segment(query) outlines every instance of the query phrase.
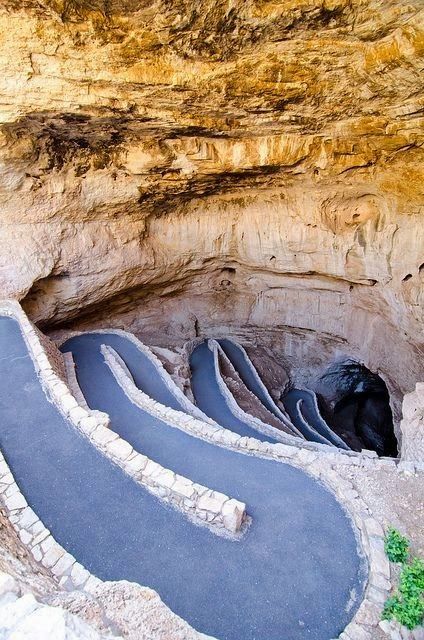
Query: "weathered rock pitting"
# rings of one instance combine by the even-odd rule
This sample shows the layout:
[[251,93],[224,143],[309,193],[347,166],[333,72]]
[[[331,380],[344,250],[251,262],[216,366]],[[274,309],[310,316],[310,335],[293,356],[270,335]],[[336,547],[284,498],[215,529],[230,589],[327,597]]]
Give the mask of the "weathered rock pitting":
[[180,345],[193,337],[231,335],[269,353],[286,367],[294,384],[313,378],[339,357],[353,357],[381,375],[389,388],[395,423],[399,424],[401,399],[424,377],[422,346],[424,256],[422,116],[423,15],[420,1],[341,0],[289,2],[236,1],[231,4],[204,0],[194,8],[191,3],[58,0],[16,2],[8,0],[0,8],[0,62],[1,72],[0,131],[0,295],[19,298],[32,318],[48,328],[72,321],[78,326],[127,326],[152,343],[164,347]]

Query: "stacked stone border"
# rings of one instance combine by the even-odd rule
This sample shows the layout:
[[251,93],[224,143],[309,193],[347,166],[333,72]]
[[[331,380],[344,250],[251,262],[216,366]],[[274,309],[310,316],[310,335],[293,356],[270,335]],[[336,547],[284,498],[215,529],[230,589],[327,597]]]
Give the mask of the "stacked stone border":
[[308,441],[318,444],[322,444],[328,446],[335,446],[325,437],[321,434],[310,424],[305,419],[302,411],[302,407],[304,403],[302,398],[296,402],[295,409],[296,415],[298,419],[301,423],[303,427],[305,433],[307,433],[310,440]]
[[[371,511],[350,482],[340,476],[335,467],[342,465],[370,467],[374,469],[401,470],[414,470],[409,462],[399,463],[392,459],[374,458],[373,452],[360,454],[339,450],[326,446],[314,446],[305,442],[301,448],[280,443],[274,444],[261,442],[253,438],[242,437],[226,429],[206,423],[186,414],[164,407],[146,396],[128,379],[127,385],[132,386],[131,395],[137,395],[137,402],[148,403],[149,409],[172,426],[217,445],[235,450],[246,455],[254,455],[272,459],[298,467],[324,483],[337,497],[358,529],[360,542],[367,559],[369,572],[363,600],[353,619],[340,635],[338,640],[373,640],[375,627],[380,616],[384,602],[390,590],[390,566],[384,552],[384,531],[379,522],[372,516]],[[4,458],[0,452],[0,493],[10,520],[21,540],[29,549],[36,560],[51,570],[65,589],[81,589],[93,594],[101,581],[91,574],[56,542],[50,532],[26,502]],[[23,332],[29,331],[38,336],[18,303],[12,301],[0,304],[1,313],[17,317]],[[33,357],[38,350],[41,362],[47,369],[50,363],[39,343],[33,339],[34,349]],[[56,376],[46,370],[45,376],[57,385],[61,382]],[[392,638],[399,638],[394,628]]]
[[234,370],[230,362],[218,343],[214,340],[207,340],[209,350],[212,352],[214,360],[214,367],[215,379],[222,395],[227,405],[233,414],[253,429],[280,442],[296,440],[297,436],[289,434],[263,422],[258,418],[245,412],[238,404],[225,382],[221,374],[219,361],[219,357],[223,357]]
[[[274,410],[280,418],[280,420],[290,428],[297,431],[293,424],[292,424],[288,414],[279,407],[277,405],[271,396],[268,390],[264,384],[256,369],[254,365],[243,346],[237,343],[237,346],[243,357],[253,376],[260,387],[263,393],[267,398],[268,402],[273,406]],[[217,342],[220,347],[219,340],[214,341]]]
[[[261,401],[244,383],[238,371],[225,353],[220,344],[218,350],[219,372],[225,383],[239,406],[247,413],[253,415],[267,425],[275,427],[279,431],[292,436],[298,436],[303,440],[303,436],[299,432],[295,432],[265,406]],[[250,409],[246,410],[242,408],[244,402],[250,405],[254,411]],[[232,387],[235,385],[235,393]]]
[[[229,389],[222,376],[219,361],[221,356],[237,375],[237,372],[223,350],[218,341],[209,339],[208,345],[214,356],[214,361],[215,379],[225,400],[231,411],[254,429],[279,441],[285,443],[296,443],[299,447],[299,439],[302,444],[306,441],[303,435],[296,436],[265,424],[260,420],[242,410]],[[332,447],[334,446],[330,440],[315,430],[305,419],[301,409],[303,402],[300,398],[296,405],[297,414],[305,429],[316,437],[318,441],[308,441],[318,443]],[[334,439],[340,441],[343,450],[349,450],[349,447],[335,434],[331,434]],[[315,403],[316,409],[326,431],[329,431],[329,427],[322,421],[315,396]],[[252,396],[251,392],[245,387],[246,392]],[[314,396],[313,392],[306,390],[312,396]],[[291,428],[297,431],[293,424]]]
[[80,335],[93,334],[115,334],[124,337],[134,344],[139,351],[152,362],[164,384],[171,393],[179,402],[186,412],[209,424],[216,424],[211,418],[205,414],[194,404],[187,397],[174,381],[165,369],[160,359],[145,345],[133,334],[122,329],[117,329],[99,329],[87,331],[73,331],[67,332],[67,337],[61,340],[60,344],[62,344],[67,340],[72,337]]
[[73,590],[77,589],[92,592],[101,581],[93,575],[57,542],[32,509],[28,504],[15,481],[10,469],[2,454],[0,452],[0,495],[11,523],[23,544],[28,548],[35,560],[51,571],[59,581],[60,585],[67,590]]
[[[233,364],[217,340],[209,339],[207,342],[209,350],[213,352],[214,362],[215,378],[220,389],[221,393],[225,394],[225,401],[232,411],[243,412],[244,416],[243,421],[251,424],[257,431],[264,433],[281,441],[281,435],[297,438],[304,439],[303,435],[290,422],[290,427],[284,422],[271,413],[261,402],[258,397],[247,388]],[[238,378],[243,386],[243,391],[246,397],[252,398],[261,404],[267,413],[280,423],[281,427],[275,427],[259,418],[250,414],[243,410],[238,403],[237,400],[225,381],[225,375],[223,375],[224,366],[226,366],[232,374]],[[291,429],[290,433],[281,428]],[[258,427],[253,426],[255,423]]]
[[[322,416],[318,404],[317,395],[313,390],[304,388],[299,388],[310,397],[314,407],[317,419],[319,420],[321,428],[327,435],[323,436],[331,442],[331,438],[335,444],[336,441],[339,444],[335,446],[340,446],[345,449],[349,449],[345,442],[334,432],[330,428]],[[300,408],[300,413],[302,416],[302,412]],[[302,405],[304,402],[302,400]]]
[[[194,482],[167,469],[133,449],[131,445],[105,426],[104,414],[100,417],[79,405],[66,384],[61,380],[53,369],[41,343],[37,332],[17,302],[7,302],[0,305],[0,311],[15,318],[18,322],[29,351],[46,394],[65,417],[69,421],[104,455],[120,467],[138,483],[156,496],[182,512],[196,523],[208,526],[216,533],[235,535],[239,530],[246,516],[246,505],[221,493]],[[69,371],[69,359],[66,365]]]
[[334,494],[356,526],[358,533],[358,545],[368,563],[368,577],[363,600],[352,620],[340,636],[340,640],[373,640],[375,628],[379,621],[384,603],[391,589],[390,574],[390,566],[384,551],[384,530],[351,482],[340,476],[335,467],[345,465],[368,467],[396,471],[397,465],[395,460],[377,458],[372,455],[356,455],[327,446],[321,451],[306,450],[278,443],[274,444],[259,441],[253,438],[243,437],[225,428],[206,424],[191,416],[164,406],[150,398],[139,389],[127,375],[117,359],[107,356],[113,354],[113,349],[104,347],[103,352],[116,380],[133,403],[174,427],[219,446],[225,447],[249,455],[254,455],[287,463],[301,469],[323,483]]
[[304,419],[299,406],[297,406],[298,414],[304,425],[305,429],[315,434],[321,442],[308,441],[302,436],[291,435],[264,424],[249,414],[245,413],[237,403],[222,377],[220,372],[219,357],[221,348],[216,340],[208,340],[208,345],[214,356],[214,363],[215,379],[226,402],[233,414],[257,431],[268,435],[285,444],[304,447],[306,445],[310,445],[314,448],[324,446],[333,450],[334,446],[327,439],[316,432]]

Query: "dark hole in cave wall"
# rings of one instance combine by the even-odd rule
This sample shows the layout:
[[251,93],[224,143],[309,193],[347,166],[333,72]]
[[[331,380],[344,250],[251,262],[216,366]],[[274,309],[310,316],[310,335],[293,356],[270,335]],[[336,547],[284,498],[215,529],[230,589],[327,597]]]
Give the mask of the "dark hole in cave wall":
[[387,386],[381,377],[360,363],[350,359],[332,364],[320,379],[317,389],[323,414],[331,427],[355,450],[368,449],[376,451],[378,455],[396,457],[398,453],[397,441],[394,433],[393,418]]

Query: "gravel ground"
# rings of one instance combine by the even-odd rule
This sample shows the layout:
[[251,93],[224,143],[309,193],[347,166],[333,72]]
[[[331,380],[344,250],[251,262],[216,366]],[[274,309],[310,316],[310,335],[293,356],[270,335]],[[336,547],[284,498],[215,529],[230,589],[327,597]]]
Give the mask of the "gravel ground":
[[424,557],[424,474],[397,473],[384,471],[374,471],[368,468],[351,467],[347,469],[341,466],[336,468],[340,475],[353,482],[356,488],[373,511],[373,515],[386,527],[393,526],[410,539],[412,553]]

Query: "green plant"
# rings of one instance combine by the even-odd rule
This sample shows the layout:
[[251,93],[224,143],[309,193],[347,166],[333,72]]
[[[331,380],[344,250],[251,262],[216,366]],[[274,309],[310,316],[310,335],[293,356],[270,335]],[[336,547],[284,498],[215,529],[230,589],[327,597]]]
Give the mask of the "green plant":
[[407,560],[408,556],[409,542],[407,538],[403,536],[394,528],[390,528],[385,538],[385,551],[387,556],[391,562],[397,562],[403,563]]
[[395,618],[403,625],[411,630],[424,623],[424,562],[418,558],[414,558],[410,564],[405,564],[402,569],[398,591],[391,597],[385,603],[382,615],[383,619],[390,619]]

